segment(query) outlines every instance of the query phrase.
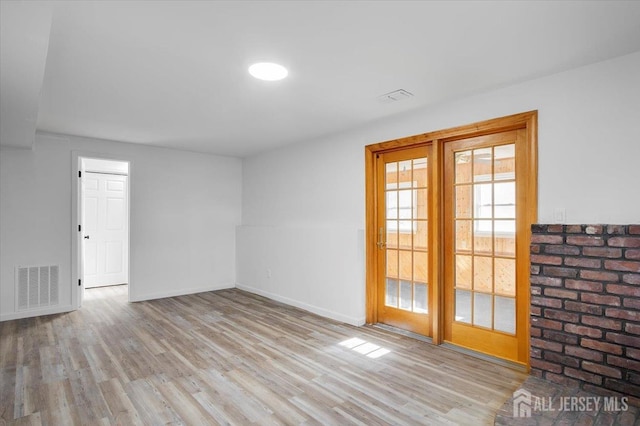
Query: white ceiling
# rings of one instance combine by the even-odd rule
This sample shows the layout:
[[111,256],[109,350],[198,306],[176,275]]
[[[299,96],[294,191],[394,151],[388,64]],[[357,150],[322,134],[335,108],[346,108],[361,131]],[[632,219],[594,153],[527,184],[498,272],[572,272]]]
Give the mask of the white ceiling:
[[[350,129],[383,117],[640,50],[640,2],[588,1],[527,2],[349,1],[192,1],[88,2],[46,2],[53,10],[46,64],[37,105],[37,130],[93,137],[242,157],[283,145]],[[289,78],[279,82],[261,82],[247,74],[249,64],[259,61],[276,61],[289,68]],[[380,103],[375,97],[397,89],[406,89],[416,96],[397,103]],[[2,122],[12,108],[5,108],[5,89],[32,82],[8,81],[2,76]],[[3,52],[5,48],[5,21],[24,18],[17,15],[2,20]],[[30,74],[33,61],[23,61],[23,73]],[[2,56],[3,74],[9,60]]]

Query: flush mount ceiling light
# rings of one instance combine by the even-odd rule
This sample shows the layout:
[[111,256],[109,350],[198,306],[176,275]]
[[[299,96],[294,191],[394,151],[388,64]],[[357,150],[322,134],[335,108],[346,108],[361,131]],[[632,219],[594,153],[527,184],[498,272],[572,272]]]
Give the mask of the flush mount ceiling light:
[[274,63],[263,62],[261,63],[256,63],[250,66],[248,70],[251,75],[256,78],[261,80],[270,81],[274,81],[281,80],[287,77],[288,73],[287,69],[281,65]]

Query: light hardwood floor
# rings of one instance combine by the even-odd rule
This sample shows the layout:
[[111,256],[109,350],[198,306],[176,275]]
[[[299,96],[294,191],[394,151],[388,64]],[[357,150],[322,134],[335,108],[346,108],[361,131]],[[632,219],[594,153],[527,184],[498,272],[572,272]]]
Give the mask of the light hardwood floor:
[[148,425],[165,424],[307,424],[340,425],[493,424],[495,413],[525,379],[524,373],[373,327],[353,327],[333,321],[235,289],[130,304],[126,302],[126,286],[89,289],[82,309],[75,312],[0,323],[0,424],[144,424]]

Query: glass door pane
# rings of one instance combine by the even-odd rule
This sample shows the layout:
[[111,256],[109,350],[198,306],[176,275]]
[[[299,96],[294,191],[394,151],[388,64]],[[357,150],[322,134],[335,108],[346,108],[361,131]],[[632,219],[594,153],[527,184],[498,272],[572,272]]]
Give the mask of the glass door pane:
[[385,277],[387,284],[386,294],[387,306],[413,312],[428,313],[428,305],[427,301],[428,287],[427,271],[428,267],[427,232],[428,227],[427,158],[421,157],[407,160],[388,162],[385,166],[385,193],[386,207],[385,212],[387,273]]
[[453,209],[455,213],[453,230],[454,250],[454,320],[477,327],[515,335],[515,222],[516,200],[515,163],[515,143],[460,151],[454,154],[454,185]]

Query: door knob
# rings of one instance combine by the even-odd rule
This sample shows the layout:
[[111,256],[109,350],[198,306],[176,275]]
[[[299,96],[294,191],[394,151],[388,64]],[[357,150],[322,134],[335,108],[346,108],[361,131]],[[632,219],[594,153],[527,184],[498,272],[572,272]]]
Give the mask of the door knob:
[[85,239],[90,239],[90,236],[89,235],[85,235],[84,238]]

